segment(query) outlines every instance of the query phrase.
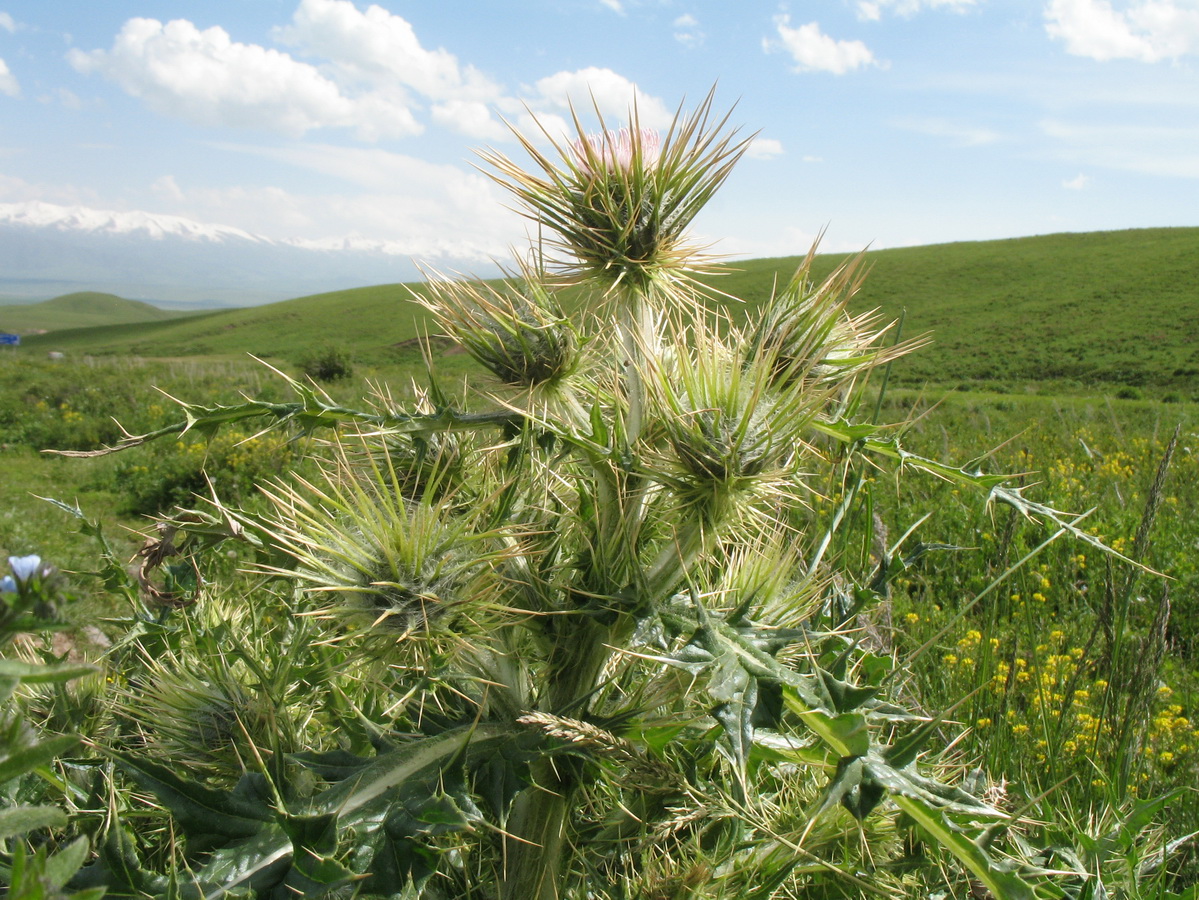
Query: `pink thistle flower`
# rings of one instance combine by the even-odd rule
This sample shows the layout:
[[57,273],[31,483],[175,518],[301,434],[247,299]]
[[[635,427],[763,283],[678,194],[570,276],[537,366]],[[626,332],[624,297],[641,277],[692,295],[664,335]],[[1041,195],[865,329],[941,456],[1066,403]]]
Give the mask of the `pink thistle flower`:
[[651,165],[658,160],[661,149],[660,135],[656,129],[642,128],[635,133],[626,127],[616,130],[609,130],[602,134],[591,134],[573,142],[572,148],[580,170],[589,177],[608,172],[630,172],[636,159],[640,159],[642,166]]

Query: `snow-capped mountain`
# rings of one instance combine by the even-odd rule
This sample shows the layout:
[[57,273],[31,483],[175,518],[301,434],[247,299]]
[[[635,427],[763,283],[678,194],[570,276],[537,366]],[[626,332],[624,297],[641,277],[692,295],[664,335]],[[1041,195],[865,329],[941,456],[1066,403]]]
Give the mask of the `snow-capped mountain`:
[[202,223],[182,217],[156,214],[140,211],[119,212],[76,206],[63,206],[40,201],[20,203],[0,203],[0,224],[10,224],[30,227],[113,235],[139,235],[156,240],[172,237],[217,242],[228,240],[244,240],[257,243],[271,243],[268,239],[228,226]]
[[[234,227],[139,211],[120,212],[36,202],[0,203],[0,302],[34,301],[80,290],[102,291],[173,307],[249,306],[329,290],[418,279],[420,274],[404,244],[349,236],[322,240],[275,240]],[[445,246],[443,259],[462,261],[477,269],[478,256],[465,247]]]

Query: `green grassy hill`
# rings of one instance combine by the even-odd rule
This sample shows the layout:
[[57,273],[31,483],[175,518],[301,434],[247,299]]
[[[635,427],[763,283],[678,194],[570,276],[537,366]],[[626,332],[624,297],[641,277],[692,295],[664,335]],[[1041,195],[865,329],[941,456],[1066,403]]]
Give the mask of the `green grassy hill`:
[[[895,376],[905,382],[990,382],[1009,387],[1031,382],[1126,385],[1199,397],[1199,227],[1056,235],[872,251],[866,254],[871,273],[854,306],[859,309],[880,307],[889,318],[905,314],[905,336],[931,332],[935,344],[898,364]],[[411,344],[429,322],[402,285],[387,285],[318,295],[247,309],[219,312],[186,319],[57,333],[28,340],[29,345],[72,352],[137,354],[141,356],[224,355],[247,353],[294,361],[315,345],[328,342],[347,348],[362,361],[381,362],[412,354]],[[744,299],[747,311],[768,296],[775,279],[787,279],[800,260],[796,257],[738,262],[735,271],[716,280],[718,288]],[[829,253],[817,259],[817,275],[826,272],[845,257]]]
[[190,316],[194,313],[163,310],[145,302],[126,299],[112,294],[95,292],[76,292],[37,303],[16,305],[0,305],[0,331],[25,335],[63,330],[170,320]]

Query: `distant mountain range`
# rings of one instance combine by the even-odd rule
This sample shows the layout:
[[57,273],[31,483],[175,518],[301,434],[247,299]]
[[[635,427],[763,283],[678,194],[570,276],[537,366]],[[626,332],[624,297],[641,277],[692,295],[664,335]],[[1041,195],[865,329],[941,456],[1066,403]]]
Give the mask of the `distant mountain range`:
[[351,238],[320,241],[274,240],[236,228],[146,212],[117,212],[36,202],[0,203],[0,303],[36,302],[70,292],[95,291],[142,299],[164,308],[189,309],[248,306],[347,287],[417,280],[421,273],[398,244]]

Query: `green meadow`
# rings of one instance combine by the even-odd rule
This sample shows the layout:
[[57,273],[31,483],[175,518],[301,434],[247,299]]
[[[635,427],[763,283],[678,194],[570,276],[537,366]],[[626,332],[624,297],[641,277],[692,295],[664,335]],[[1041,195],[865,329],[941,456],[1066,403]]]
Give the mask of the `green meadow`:
[[[972,385],[1003,391],[1050,390],[1073,393],[1143,393],[1148,396],[1197,399],[1199,389],[1199,228],[1173,228],[1058,235],[865,252],[864,270],[870,273],[852,307],[856,311],[878,308],[886,320],[902,318],[905,337],[929,333],[934,343],[894,366],[894,377],[907,384]],[[203,314],[186,318],[133,322],[127,312],[107,325],[63,321],[53,333],[27,338],[29,351],[56,350],[76,354],[155,357],[212,356],[227,358],[251,353],[265,359],[296,362],[318,341],[346,347],[360,362],[379,365],[413,360],[415,343],[429,330],[429,318],[410,298],[421,286],[385,285],[346,290],[245,309]],[[728,273],[708,280],[713,288],[743,299],[747,311],[764,301],[775,283],[790,278],[800,257],[728,263]],[[839,253],[818,256],[813,272],[822,276],[847,258]],[[29,309],[0,307],[0,311],[25,314]],[[734,306],[729,312],[736,320],[746,312]]]
[[[898,474],[882,465],[856,472],[861,521],[828,549],[867,581],[887,549],[903,540],[902,571],[853,639],[886,665],[889,691],[936,721],[926,759],[948,782],[974,785],[1016,822],[993,837],[1041,898],[1190,898],[1199,896],[1199,390],[1199,227],[1049,236],[865,252],[866,280],[849,308],[900,323],[903,339],[927,334],[931,343],[873,375],[865,407],[914,453],[976,472],[1006,473],[1028,498],[1078,515],[1077,529],[1121,554],[1117,558],[1035,515],[1023,515],[951,480]],[[321,435],[265,433],[242,421],[207,441],[187,434],[98,458],[68,459],[45,450],[95,450],[180,420],[176,399],[208,406],[237,404],[246,396],[284,404],[315,354],[335,352],[349,363],[346,377],[318,383],[332,404],[354,405],[389,392],[399,407],[425,379],[421,341],[438,330],[411,295],[424,287],[384,284],[244,309],[180,316],[104,295],[75,295],[25,307],[0,307],[0,329],[26,332],[20,348],[0,348],[0,558],[36,553],[65,572],[76,601],[64,612],[72,630],[95,625],[120,640],[114,618],[127,615],[97,576],[97,535],[43,497],[64,501],[100,527],[118,559],[129,560],[153,528],[152,518],[210,495],[254,511],[261,487],[284,473],[313,477],[305,452]],[[873,887],[829,888],[817,879],[795,896],[1032,897],[988,882],[924,840],[899,815],[881,832],[847,830],[843,843]],[[748,317],[802,261],[789,258],[739,262],[710,284],[745,301],[724,306],[734,323]],[[482,369],[447,340],[432,340],[433,375],[448,398],[492,389]],[[836,511],[849,490],[846,473],[809,487],[812,522]],[[848,259],[843,253],[819,255],[812,271],[821,279]],[[147,810],[145,833],[168,827]],[[74,709],[74,728],[96,714]],[[142,853],[164,842],[137,837]]]

